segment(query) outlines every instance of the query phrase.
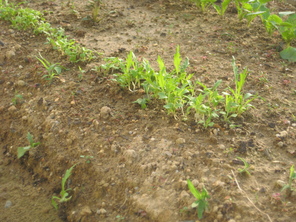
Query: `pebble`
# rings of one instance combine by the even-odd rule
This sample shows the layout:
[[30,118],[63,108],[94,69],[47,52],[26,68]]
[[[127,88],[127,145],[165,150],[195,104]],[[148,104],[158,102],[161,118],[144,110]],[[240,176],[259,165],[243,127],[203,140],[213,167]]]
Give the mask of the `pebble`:
[[10,208],[12,206],[12,202],[9,200],[7,200],[4,207],[6,208]]
[[12,58],[14,55],[15,57],[15,52],[11,50],[10,50],[6,52],[6,57],[8,60]]
[[80,216],[85,216],[93,214],[92,213],[92,212],[89,206],[84,206],[80,212]]
[[125,156],[130,159],[133,159],[137,157],[136,151],[131,149],[128,150],[127,149],[124,153],[124,157]]
[[101,118],[106,119],[110,117],[111,112],[111,108],[106,106],[103,106],[100,111],[100,114]]
[[9,110],[7,111],[14,111],[18,109],[13,105],[7,109]]
[[285,186],[287,184],[285,182],[281,180],[277,180],[276,182],[276,186],[281,187],[281,188]]
[[284,142],[280,141],[277,145],[280,147],[283,147],[284,146]]
[[282,131],[278,134],[275,135],[278,137],[283,138],[287,136],[288,134],[288,132],[286,131]]
[[16,83],[16,85],[21,86],[25,86],[27,84],[22,80],[18,80]]
[[106,214],[108,212],[103,208],[97,210],[97,214]]
[[184,190],[183,190],[180,195],[180,198],[182,199],[186,198],[191,196]]
[[183,144],[187,141],[183,138],[179,138],[176,140],[176,144]]

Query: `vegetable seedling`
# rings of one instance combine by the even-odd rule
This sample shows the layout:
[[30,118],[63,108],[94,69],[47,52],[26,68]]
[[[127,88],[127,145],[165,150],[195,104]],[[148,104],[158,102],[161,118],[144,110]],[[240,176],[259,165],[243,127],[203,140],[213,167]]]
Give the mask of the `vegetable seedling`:
[[27,137],[26,137],[30,144],[29,146],[22,147],[18,147],[18,151],[17,149],[18,155],[17,154],[18,158],[20,158],[28,151],[32,148],[36,147],[41,144],[39,143],[41,142],[34,142],[33,139],[33,135],[31,135],[28,131]]
[[[75,163],[71,168],[67,169],[65,174],[63,178],[62,179],[61,185],[62,187],[60,194],[60,197],[56,196],[52,196],[52,197],[51,201],[53,206],[56,210],[58,209],[58,203],[59,203],[61,203],[69,201],[72,197],[73,196],[68,197],[69,195],[69,193],[68,193],[71,189],[72,188],[65,189],[65,186],[66,182],[71,175],[73,169],[76,165]],[[59,202],[57,203],[57,200]]]
[[239,173],[244,174],[244,173],[248,175],[251,175],[249,171],[250,165],[244,158],[238,157],[236,158],[240,160],[243,162],[244,166],[244,168],[240,168],[238,169]]
[[282,188],[281,192],[285,191],[283,190],[288,190],[288,193],[292,193],[290,192],[294,190],[294,188],[292,188],[292,183],[294,179],[295,181],[296,177],[296,171],[294,170],[294,166],[293,164],[290,168],[289,179],[288,184],[287,184]]
[[187,179],[188,187],[191,192],[197,200],[193,203],[192,204],[192,208],[197,208],[197,212],[199,220],[200,219],[202,219],[204,211],[205,211],[208,206],[208,202],[207,199],[208,198],[210,197],[207,190],[203,187],[203,190],[200,192],[196,189],[190,180],[188,178],[188,181]]
[[39,53],[40,58],[38,57],[36,57],[42,64],[45,68],[47,71],[49,73],[41,77],[51,81],[54,79],[52,78],[57,78],[58,75],[60,75],[63,69],[66,70],[66,68],[62,66],[60,66],[60,63],[51,64],[49,61],[42,57],[43,56]]

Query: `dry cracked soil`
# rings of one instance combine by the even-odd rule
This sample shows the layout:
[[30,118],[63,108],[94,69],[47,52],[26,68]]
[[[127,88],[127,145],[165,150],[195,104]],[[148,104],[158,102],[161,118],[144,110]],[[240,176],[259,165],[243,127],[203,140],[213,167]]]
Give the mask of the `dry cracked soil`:
[[[280,58],[279,51],[283,43],[278,33],[269,36],[258,18],[249,27],[245,20],[239,21],[234,6],[230,6],[223,19],[211,8],[204,14],[188,1],[166,0],[104,0],[96,23],[89,18],[92,12],[87,1],[78,0],[69,2],[58,0],[46,1],[32,0],[26,2],[23,6],[44,12],[46,20],[54,27],[63,27],[68,35],[84,46],[102,54],[99,58],[89,63],[70,64],[66,57],[46,44],[46,37],[14,29],[7,22],[0,20],[0,40],[5,44],[0,46],[0,156],[0,221],[14,222],[23,221],[77,221],[90,222],[94,221],[189,222],[198,221],[196,210],[190,207],[195,200],[186,183],[189,178],[199,191],[205,186],[210,195],[208,208],[200,221],[215,222],[294,222],[296,217],[296,192],[281,192],[281,188],[288,183],[289,169],[296,161],[296,65]],[[232,57],[234,56],[240,69],[247,67],[250,71],[244,91],[259,95],[252,103],[255,107],[234,120],[236,128],[219,121],[212,127],[205,129],[190,119],[185,121],[166,114],[162,102],[154,101],[145,109],[133,102],[144,95],[141,91],[130,91],[119,86],[112,78],[112,74],[101,71],[94,71],[95,67],[104,63],[103,57],[118,57],[124,59],[129,51],[133,51],[139,60],[145,58],[155,65],[158,54],[164,59],[168,69],[173,68],[173,56],[179,44],[183,58],[188,57],[190,62],[189,73],[209,87],[218,80],[222,80],[221,91],[228,86],[233,87]],[[41,78],[46,70],[35,57],[40,54],[52,63],[60,63],[68,69],[51,82]],[[60,204],[56,211],[51,204],[51,197],[61,192],[61,179],[67,169],[76,164],[66,185],[72,198],[67,202]],[[21,158],[17,159],[17,148],[29,145],[26,136],[29,131],[40,144],[28,152]],[[274,12],[295,10],[294,6],[284,2],[272,1],[268,5]],[[239,169],[244,167],[237,157],[243,158],[250,164],[249,175],[240,173]]]

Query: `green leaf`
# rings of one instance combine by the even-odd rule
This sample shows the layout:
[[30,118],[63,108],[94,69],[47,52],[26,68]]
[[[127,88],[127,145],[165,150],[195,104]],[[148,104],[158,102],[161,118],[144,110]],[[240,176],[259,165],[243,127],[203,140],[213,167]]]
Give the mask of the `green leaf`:
[[296,62],[296,48],[292,47],[289,47],[280,52],[280,55],[282,59],[285,59],[291,62]]
[[190,180],[189,179],[187,180],[188,186],[188,187],[191,192],[195,197],[198,201],[201,197],[201,195],[197,189],[196,191],[196,189]]
[[25,147],[18,147],[18,151],[17,149],[18,154],[17,157],[20,158],[31,148],[31,146],[27,146]]

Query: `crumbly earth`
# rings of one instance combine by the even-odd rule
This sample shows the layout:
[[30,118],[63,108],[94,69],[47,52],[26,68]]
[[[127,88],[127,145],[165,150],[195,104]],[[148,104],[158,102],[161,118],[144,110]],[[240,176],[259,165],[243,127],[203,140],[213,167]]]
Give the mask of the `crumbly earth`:
[[[267,34],[260,20],[256,20],[248,27],[246,21],[239,21],[232,5],[223,19],[211,9],[203,14],[197,8],[185,1],[169,0],[104,0],[96,23],[87,18],[92,14],[88,2],[80,0],[67,2],[58,0],[48,1],[29,1],[24,6],[45,12],[46,19],[55,27],[63,27],[69,36],[81,44],[102,54],[97,60],[87,64],[70,64],[67,58],[47,45],[45,36],[35,36],[29,31],[13,30],[8,22],[1,21],[0,39],[5,45],[0,47],[0,116],[1,120],[0,135],[1,158],[0,163],[0,221],[142,221],[166,222],[171,221],[197,221],[196,210],[190,207],[195,200],[187,186],[186,180],[190,179],[199,191],[204,185],[209,193],[209,206],[201,221],[216,222],[264,222],[268,221],[281,222],[296,221],[296,193],[280,192],[282,187],[288,183],[289,169],[296,161],[296,95],[295,64],[282,60],[279,55],[282,45],[278,32],[271,36]],[[139,91],[132,92],[122,88],[112,80],[112,74],[93,69],[104,62],[102,58],[113,56],[125,58],[129,51],[133,51],[139,59],[145,58],[155,65],[158,54],[164,59],[168,69],[172,68],[173,56],[179,44],[183,58],[188,57],[190,61],[189,73],[210,87],[218,80],[222,80],[221,91],[228,86],[233,87],[232,56],[234,56],[240,68],[248,67],[250,72],[244,91],[259,95],[253,103],[254,107],[235,120],[236,129],[220,121],[211,128],[204,129],[191,120],[183,121],[167,115],[160,101],[154,101],[144,110],[133,102],[144,95]],[[59,205],[59,211],[51,207],[51,197],[60,193],[62,176],[74,163],[76,165],[66,185],[72,197],[68,202]],[[40,54],[52,63],[60,63],[68,69],[52,82],[42,79],[45,69],[35,57]],[[17,159],[17,148],[29,145],[26,136],[29,131],[41,145],[32,149],[21,159]],[[296,10],[291,4],[275,1],[268,4],[275,12]],[[238,172],[243,167],[237,157],[243,157],[250,165],[250,176]]]

